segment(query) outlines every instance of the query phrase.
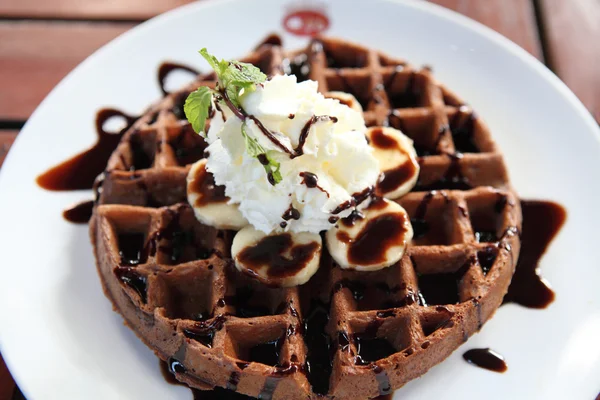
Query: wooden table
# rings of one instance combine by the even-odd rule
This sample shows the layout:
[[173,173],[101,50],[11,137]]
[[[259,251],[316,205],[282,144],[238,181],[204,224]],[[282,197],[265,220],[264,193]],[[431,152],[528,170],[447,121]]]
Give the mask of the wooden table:
[[[193,0],[98,0],[92,1],[70,0],[0,0],[0,165],[19,131],[36,106],[64,76],[92,52],[115,37],[146,19]],[[479,21],[509,38],[546,64],[574,91],[596,119],[600,120],[600,47],[600,0],[429,0]],[[0,400],[14,400],[23,398],[0,357]]]

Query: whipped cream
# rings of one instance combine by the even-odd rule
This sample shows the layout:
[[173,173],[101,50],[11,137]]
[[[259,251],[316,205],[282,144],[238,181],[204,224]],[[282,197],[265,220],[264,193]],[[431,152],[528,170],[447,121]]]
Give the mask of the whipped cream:
[[[344,208],[334,216],[341,218],[349,215],[353,208],[339,206],[351,202],[354,195],[376,185],[380,172],[379,163],[365,137],[366,128],[362,114],[333,99],[326,98],[317,91],[317,82],[309,81],[298,83],[295,76],[276,76],[260,85],[253,92],[241,95],[241,107],[249,117],[246,121],[247,133],[267,151],[270,157],[280,163],[282,180],[275,185],[271,184],[263,166],[258,159],[249,155],[241,131],[242,121],[224,106],[214,114],[208,131],[209,153],[206,169],[213,174],[216,185],[223,185],[230,204],[238,204],[240,212],[254,228],[268,234],[275,231],[309,232],[316,233],[331,228],[337,219],[332,217],[332,212]],[[264,133],[263,127],[270,131],[269,137]]]

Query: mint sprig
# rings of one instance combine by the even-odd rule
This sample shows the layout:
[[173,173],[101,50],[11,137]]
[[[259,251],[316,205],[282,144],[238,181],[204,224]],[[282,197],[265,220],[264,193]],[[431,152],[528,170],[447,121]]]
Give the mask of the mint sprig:
[[282,178],[280,171],[280,163],[274,160],[255,138],[248,135],[246,123],[247,115],[241,107],[240,97],[245,94],[254,91],[257,85],[263,83],[267,77],[256,67],[251,64],[235,61],[219,60],[205,49],[199,51],[216,73],[218,81],[216,88],[200,87],[189,95],[184,105],[184,111],[189,122],[197,133],[204,132],[206,123],[213,101],[226,105],[242,122],[241,134],[244,139],[247,151],[250,156],[258,159],[264,167],[270,182],[274,185],[280,182]]

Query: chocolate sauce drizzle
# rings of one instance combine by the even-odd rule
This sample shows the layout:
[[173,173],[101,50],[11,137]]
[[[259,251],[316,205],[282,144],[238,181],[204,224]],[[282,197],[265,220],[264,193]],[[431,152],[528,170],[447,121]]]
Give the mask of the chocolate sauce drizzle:
[[304,154],[304,150],[303,149],[309,134],[311,128],[315,123],[320,122],[330,121],[334,123],[338,122],[338,118],[333,116],[323,115],[318,116],[314,115],[306,123],[301,132],[299,138],[299,142],[298,146],[294,150],[295,154],[291,157],[294,158],[300,156]]
[[170,93],[166,89],[165,85],[168,77],[173,71],[179,70],[191,73],[195,76],[199,75],[201,73],[196,69],[188,65],[172,62],[163,62],[159,67],[157,76],[160,89],[164,97]]
[[393,138],[385,134],[383,128],[376,128],[371,131],[371,137],[370,135],[371,144],[375,147],[388,150],[397,148],[400,144]]
[[280,355],[282,346],[284,341],[284,337],[280,337],[273,340],[266,342],[257,344],[248,350],[248,361],[255,362],[267,365],[274,366],[280,366]]
[[503,356],[494,351],[489,348],[481,348],[477,349],[473,349],[469,350],[463,354],[463,358],[469,363],[488,370],[501,373],[505,372],[507,369],[507,365]]
[[355,334],[353,337],[358,353],[355,358],[355,363],[358,365],[370,365],[379,360],[387,357],[397,352],[397,351],[388,340],[381,338],[375,337],[374,334],[364,333],[366,334]]
[[[117,146],[123,135],[138,118],[137,116],[131,116],[115,109],[103,109],[97,113],[96,120],[96,130],[98,138],[97,142],[89,149],[53,167],[37,177],[36,181],[39,186],[47,190],[56,191],[65,191],[91,189],[97,176],[104,171],[110,156]],[[113,133],[105,131],[103,127],[108,120],[115,117],[123,117],[126,121],[126,126],[118,132]]]
[[207,204],[222,203],[228,201],[229,199],[225,194],[225,186],[215,185],[214,176],[204,168],[198,168],[192,182],[188,185],[190,186],[188,190],[199,195],[195,202],[194,206],[199,207]]
[[303,178],[301,184],[305,184],[308,188],[314,188],[318,187],[318,179],[317,175],[314,174],[309,172],[301,172],[299,176]]
[[[250,276],[255,277],[259,276],[255,269],[267,268],[267,275],[271,278],[282,278],[295,275],[299,271],[303,269],[313,258],[319,246],[316,242],[312,242],[295,246],[290,233],[285,233],[277,235],[266,236],[253,246],[243,249],[238,255],[239,262],[246,266]],[[291,254],[289,257],[284,254]]]
[[322,395],[326,394],[329,390],[329,380],[332,370],[332,343],[331,339],[325,330],[329,320],[329,305],[313,299],[308,312],[304,321],[304,340],[306,344],[307,350],[306,371],[308,380],[312,387],[313,392]]
[[94,202],[93,200],[89,200],[74,205],[70,207],[63,211],[63,215],[64,219],[70,222],[79,224],[83,224],[87,223],[90,219],[92,215],[93,210]]
[[422,199],[417,208],[413,218],[411,218],[411,223],[414,231],[413,238],[417,239],[421,238],[425,236],[429,230],[429,225],[425,218],[425,217],[429,204],[437,192],[435,191],[431,191],[424,195]]
[[[389,193],[403,185],[413,176],[418,167],[418,165],[412,156],[402,150],[403,155],[407,158],[405,162],[393,169],[382,171],[377,187],[379,193]],[[393,138],[385,134],[382,128],[372,130],[370,138],[372,146],[385,150],[392,149],[400,149],[399,143]]]
[[363,299],[366,288],[365,282],[351,280],[346,278],[336,282],[333,288],[333,293],[338,292],[345,288],[347,288],[351,293],[354,300],[358,302]]
[[[450,272],[434,274],[417,274],[419,289],[419,301],[423,306],[433,305],[456,304],[461,300],[458,295],[460,283],[469,267],[476,261],[474,257],[466,260],[464,264],[454,272]],[[412,262],[416,270],[416,264],[415,260],[411,258]],[[480,304],[475,299],[475,308]]]
[[295,209],[291,203],[287,210],[283,213],[281,218],[285,221],[294,220],[299,220],[301,216],[300,212],[296,208]]
[[[242,318],[251,318],[260,316],[273,315],[272,309],[265,302],[269,299],[262,295],[265,292],[257,291],[251,286],[242,286],[237,288],[234,295],[228,296],[219,300],[219,306],[222,307],[229,305],[235,307],[235,315]],[[283,313],[283,309],[277,308],[274,314],[279,314]]]
[[355,193],[352,195],[351,199],[344,202],[335,208],[330,214],[336,215],[352,207],[355,207],[359,205],[364,201],[373,195],[374,191],[374,187],[366,187],[363,191]]
[[450,122],[450,128],[456,152],[467,153],[479,153],[480,151],[474,140],[475,122],[478,118],[476,114],[466,106],[461,106]]
[[[194,163],[202,158],[209,158],[205,154],[208,144],[201,135],[198,135],[193,129],[191,125],[184,125],[178,135],[168,141],[168,143],[172,150],[179,165],[184,166]],[[157,150],[158,151],[162,148],[158,145]],[[214,108],[212,108],[213,112],[214,114]]]
[[301,184],[305,185],[309,188],[316,188],[322,192],[326,194],[327,198],[331,197],[327,190],[323,189],[318,183],[318,177],[316,174],[306,171],[304,172],[300,172],[299,176],[302,178]]
[[[102,109],[97,113],[95,124],[98,141],[89,149],[51,168],[37,177],[36,181],[39,186],[47,190],[56,191],[66,191],[92,189],[98,189],[96,193],[96,202],[101,189],[102,179],[96,181],[106,167],[109,157],[116,148],[124,134],[139,117],[128,115],[116,109]],[[87,223],[92,216],[93,201],[86,201],[71,207],[63,211],[63,216],[67,221],[75,223]],[[103,127],[106,122],[115,117],[121,117],[125,119],[127,125],[118,132],[113,133],[105,131]]]
[[418,166],[414,160],[407,153],[408,159],[404,163],[394,169],[383,171],[378,182],[378,190],[383,193],[388,193],[397,189],[409,181],[413,177]]
[[405,240],[406,226],[405,216],[391,213],[387,213],[378,216],[368,221],[365,226],[358,234],[355,239],[351,240],[344,232],[340,231],[336,234],[339,240],[348,244],[348,258],[349,262],[357,265],[370,265],[384,262],[388,250],[392,247],[402,244]]
[[379,395],[384,395],[391,394],[393,390],[388,376],[385,370],[376,362],[387,357],[397,352],[396,348],[386,339],[376,335],[384,320],[382,319],[375,319],[370,322],[362,333],[355,333],[352,337],[357,350],[354,360],[355,364],[359,366],[368,366],[375,374],[376,380],[378,384]]
[[[397,109],[400,108],[411,108],[418,107],[421,103],[421,98],[422,96],[420,87],[417,83],[417,73],[413,70],[409,76],[405,87],[403,91],[393,91],[392,86],[388,86],[388,96],[391,108]],[[396,74],[402,71],[397,68],[390,77],[395,79]]]
[[114,271],[118,279],[125,284],[134,290],[139,296],[142,302],[142,303],[146,304],[147,300],[147,282],[146,277],[142,275],[138,272],[132,267],[116,267]]
[[516,303],[529,308],[546,308],[554,299],[555,295],[546,282],[539,274],[538,263],[553,239],[560,230],[566,219],[566,210],[557,203],[546,201],[521,200],[521,205],[523,216],[523,227],[521,235],[521,249],[515,272],[507,293],[504,299],[504,303]]
[[[231,390],[215,387],[214,389],[205,391],[203,390],[194,389],[190,388],[193,395],[193,400],[252,400],[255,398],[237,393]],[[160,369],[163,377],[167,383],[185,387],[189,387],[186,384],[179,382],[171,371],[168,363],[160,360]]]
[[354,209],[348,216],[348,217],[343,218],[341,222],[344,226],[350,227],[355,225],[357,221],[362,219],[364,218],[364,214],[360,211],[358,209]]
[[216,332],[222,329],[227,318],[223,315],[219,315],[211,320],[207,321],[199,321],[192,327],[187,328],[183,330],[184,335],[188,338],[196,341],[200,343],[209,348],[212,348],[212,343]]
[[171,263],[175,264],[198,259],[208,259],[212,254],[214,249],[208,249],[198,245],[195,241],[195,233],[193,229],[185,229],[180,225],[181,211],[186,207],[190,207],[186,204],[180,204],[175,210],[167,208],[166,213],[169,217],[169,221],[165,227],[156,232],[150,237],[146,246],[148,253],[154,256],[158,249],[166,255]]
[[441,190],[445,189],[452,190],[468,190],[473,188],[468,178],[464,176],[462,170],[460,162],[463,158],[463,154],[459,152],[447,153],[445,155],[450,159],[450,163],[443,177],[437,181],[424,185],[418,182],[414,190],[417,191],[422,191]]
[[118,234],[117,239],[121,266],[136,266],[145,263],[148,257],[148,252],[145,243],[145,237],[144,233],[136,232],[127,232]]
[[269,140],[286,153],[293,157],[294,153],[289,149],[281,142],[277,138],[274,133],[267,129],[262,123],[262,122],[252,115],[246,115],[244,111],[240,109],[243,115],[247,116],[241,120],[248,118],[252,120],[261,131]]

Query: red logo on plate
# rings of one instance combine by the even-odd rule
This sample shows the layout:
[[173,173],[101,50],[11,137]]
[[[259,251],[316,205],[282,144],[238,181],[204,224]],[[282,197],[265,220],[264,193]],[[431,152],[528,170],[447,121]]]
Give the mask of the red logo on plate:
[[330,23],[329,19],[325,13],[325,9],[323,6],[311,5],[306,2],[301,2],[300,8],[297,6],[286,15],[283,20],[283,26],[285,30],[295,35],[302,36],[314,36],[324,31],[329,27]]

